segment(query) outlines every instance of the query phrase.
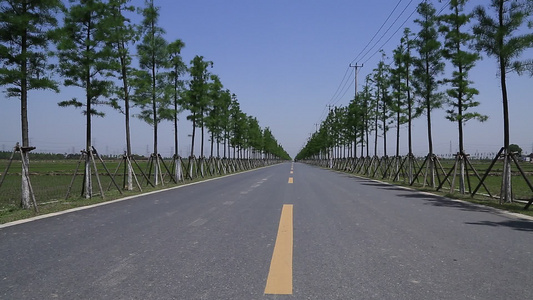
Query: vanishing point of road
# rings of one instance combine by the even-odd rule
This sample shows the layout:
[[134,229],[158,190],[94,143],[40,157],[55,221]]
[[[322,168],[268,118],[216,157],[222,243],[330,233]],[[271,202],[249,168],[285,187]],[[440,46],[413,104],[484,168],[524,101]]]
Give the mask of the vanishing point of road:
[[10,226],[0,225],[0,299],[533,299],[533,221],[494,209],[447,199],[298,163],[285,163],[269,167],[137,197],[126,200]]

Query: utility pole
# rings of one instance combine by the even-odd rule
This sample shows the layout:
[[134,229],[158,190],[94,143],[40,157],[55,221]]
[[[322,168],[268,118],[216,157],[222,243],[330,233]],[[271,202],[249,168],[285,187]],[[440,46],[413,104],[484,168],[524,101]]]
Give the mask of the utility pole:
[[362,68],[364,64],[358,65],[357,63],[354,65],[350,64],[349,66],[355,68],[355,94],[354,98],[357,94],[358,77],[359,68]]

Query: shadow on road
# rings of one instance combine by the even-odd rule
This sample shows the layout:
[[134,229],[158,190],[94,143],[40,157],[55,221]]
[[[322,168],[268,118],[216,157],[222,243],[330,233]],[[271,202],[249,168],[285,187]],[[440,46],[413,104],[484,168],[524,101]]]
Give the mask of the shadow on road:
[[465,224],[474,225],[479,225],[495,227],[509,227],[519,231],[532,232],[533,232],[533,222],[528,221],[512,220],[506,220],[508,221],[496,222],[489,221],[471,222],[465,222]]
[[488,212],[494,212],[494,209],[477,205],[472,204],[465,202],[455,201],[451,199],[436,195],[424,194],[418,191],[413,190],[413,191],[400,187],[384,183],[376,182],[358,178],[358,181],[363,185],[375,187],[381,189],[402,192],[394,195],[405,198],[418,199],[426,200],[426,205],[431,205],[441,207],[448,207],[457,208],[465,211]]
[[[395,195],[399,197],[424,200],[424,205],[432,205],[438,207],[446,207],[455,208],[463,211],[474,212],[497,213],[498,211],[490,207],[487,207],[466,202],[458,201],[441,196],[422,193],[418,191],[411,191],[401,187],[385,183],[378,182],[363,178],[356,177],[348,175],[343,176],[353,179],[362,185],[375,187],[383,190],[396,191]],[[472,225],[479,225],[495,227],[508,227],[518,231],[533,232],[533,222],[526,220],[508,220],[504,221],[498,222],[489,221],[469,222],[465,222],[465,224]]]

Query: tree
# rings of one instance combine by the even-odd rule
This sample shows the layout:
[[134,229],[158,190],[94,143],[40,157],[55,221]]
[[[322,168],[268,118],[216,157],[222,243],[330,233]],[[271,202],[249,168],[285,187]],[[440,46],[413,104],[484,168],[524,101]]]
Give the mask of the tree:
[[431,186],[435,188],[435,167],[436,159],[433,150],[431,111],[441,106],[443,101],[443,94],[438,92],[439,82],[436,77],[443,73],[444,67],[442,60],[441,44],[438,40],[437,23],[436,11],[432,4],[427,2],[422,2],[417,6],[417,11],[420,16],[415,22],[420,25],[421,29],[415,42],[415,46],[419,54],[419,58],[415,60],[413,74],[414,80],[413,84],[415,92],[420,99],[420,108],[425,111],[427,119],[428,149],[428,154],[426,161],[429,172]]
[[393,52],[393,58],[394,68],[391,68],[391,82],[393,102],[391,104],[393,113],[396,113],[396,153],[396,157],[399,157],[400,145],[400,126],[408,122],[409,113],[407,105],[407,98],[408,94],[407,87],[406,65],[406,46],[403,38],[402,37],[400,44]]
[[348,137],[350,141],[353,145],[352,157],[357,157],[356,150],[358,143],[365,143],[362,139],[363,136],[362,131],[364,117],[363,112],[363,108],[361,99],[363,94],[359,92],[355,97],[349,104],[347,108],[347,126],[349,131],[348,133]]
[[[415,108],[412,86],[412,67],[414,62],[414,58],[411,54],[415,41],[412,37],[413,35],[409,28],[405,28],[403,37],[401,38],[399,47],[394,50],[394,60],[396,67],[394,74],[394,80],[395,95],[397,99],[397,105],[396,109],[398,114],[397,117],[398,122],[397,135],[397,140],[399,136],[399,125],[404,122],[407,122],[408,143],[408,153],[401,164],[404,165],[407,161],[407,178],[410,183],[413,182],[415,159],[413,152],[412,141],[412,121],[420,115],[421,111]],[[403,101],[406,105],[405,110],[400,109]],[[399,152],[399,142],[397,141],[397,156]],[[402,168],[398,167],[395,178]],[[402,111],[404,114],[402,117]]]
[[443,81],[450,84],[451,88],[446,90],[451,108],[447,110],[447,119],[453,122],[457,122],[459,136],[459,151],[457,158],[459,165],[460,174],[459,181],[459,189],[461,193],[465,193],[465,165],[467,157],[464,148],[463,125],[468,121],[474,119],[483,122],[488,117],[475,112],[466,112],[471,108],[479,106],[479,102],[474,101],[474,96],[479,94],[478,90],[470,86],[472,83],[469,79],[469,71],[474,67],[476,62],[480,59],[480,55],[476,52],[469,52],[465,49],[471,48],[474,36],[464,31],[464,27],[469,23],[471,16],[463,13],[467,0],[450,0],[450,7],[451,13],[439,17],[441,25],[439,31],[443,34],[445,39],[444,46],[442,53],[444,57],[450,61],[455,68],[451,77]]
[[134,83],[136,89],[135,94],[135,104],[140,107],[141,111],[138,117],[153,126],[153,133],[154,143],[153,147],[154,173],[155,185],[159,185],[160,169],[158,149],[158,124],[164,119],[171,119],[172,113],[169,108],[170,104],[166,74],[161,71],[168,67],[169,60],[167,50],[168,48],[166,40],[162,36],[165,32],[163,28],[157,26],[159,15],[159,8],[154,6],[154,0],[146,0],[146,7],[140,11],[144,18],[141,25],[142,36],[141,43],[137,45],[140,69],[136,73],[136,77]]
[[[129,5],[130,0],[110,0],[111,17],[109,28],[109,41],[113,46],[112,54],[118,59],[118,63],[115,63],[114,70],[122,85],[114,88],[113,94],[117,97],[111,99],[111,106],[121,112],[125,117],[126,153],[125,167],[127,171],[126,190],[133,190],[133,170],[130,159],[132,155],[131,148],[130,118],[131,82],[134,71],[131,65],[132,61],[130,51],[130,46],[137,40],[138,36],[134,26],[129,19],[124,16],[123,12],[134,11],[134,7]],[[118,100],[123,101],[124,105],[123,108]]]
[[220,109],[220,126],[222,131],[220,136],[216,137],[217,141],[217,156],[220,156],[219,146],[221,141],[223,141],[223,157],[227,159],[227,155],[226,151],[229,137],[230,115],[230,108],[232,99],[232,95],[229,90],[225,89],[220,96],[214,104],[216,106]]
[[57,25],[57,21],[54,15],[62,6],[60,0],[35,1],[7,0],[0,3],[0,63],[0,85],[7,86],[6,96],[21,99],[22,158],[24,162],[22,170],[22,183],[21,206],[26,209],[31,207],[29,173],[29,169],[24,167],[29,165],[29,151],[31,151],[29,140],[29,124],[27,115],[28,95],[28,90],[50,90],[59,91],[56,82],[46,75],[47,65],[47,58],[46,51],[50,41],[54,38],[51,34],[51,29]]
[[[395,114],[396,128],[396,149],[394,158],[392,162],[394,163],[394,180],[398,180],[401,167],[405,164],[405,160],[401,164],[400,151],[400,129],[403,124],[407,123],[411,123],[412,110],[411,105],[412,100],[410,96],[409,82],[410,74],[408,68],[410,64],[409,59],[410,52],[407,49],[406,39],[402,38],[398,47],[393,50],[393,59],[394,67],[390,67],[392,92],[391,109],[393,114]],[[408,160],[407,167],[409,180],[411,180],[412,172],[412,155],[408,154],[405,158]],[[411,132],[408,132],[410,140]],[[407,130],[411,130],[410,126]]]
[[[389,129],[391,114],[390,108],[391,106],[391,98],[389,94],[390,82],[390,67],[385,64],[385,55],[382,51],[382,60],[379,62],[377,67],[374,71],[374,81],[376,89],[376,122],[375,149],[377,149],[377,128],[380,128],[383,134],[383,155],[387,157],[387,133]],[[379,118],[380,124],[378,125],[377,121]]]
[[264,151],[267,159],[278,159],[289,160],[290,156],[277,141],[273,135],[269,127],[266,127],[263,132],[263,139]]
[[65,86],[76,86],[85,89],[85,104],[75,98],[58,103],[61,107],[72,106],[78,108],[85,107],[83,113],[86,117],[86,139],[85,184],[84,190],[86,199],[92,197],[92,183],[90,167],[90,160],[92,156],[92,147],[91,143],[92,135],[92,115],[104,117],[104,113],[95,109],[96,105],[104,103],[100,98],[108,98],[111,93],[112,82],[108,79],[111,75],[113,69],[112,62],[113,58],[111,46],[108,42],[110,19],[111,21],[109,5],[99,0],[86,0],[78,2],[70,0],[71,6],[64,11],[64,26],[56,32],[61,38],[57,45],[57,52],[59,60],[59,72],[65,78],[64,82]]
[[509,147],[509,151],[510,151],[517,154],[519,156],[523,155],[522,154],[522,150],[523,151],[521,147],[519,145],[515,144],[510,144]]
[[248,116],[247,123],[248,121],[248,143],[249,147],[251,147],[252,154],[254,159],[257,158],[256,153],[258,150],[261,151],[262,145],[262,134],[263,136],[262,130],[256,117]]
[[479,6],[475,8],[474,13],[477,19],[477,23],[473,28],[474,33],[477,38],[476,45],[476,50],[483,51],[490,57],[495,57],[498,62],[498,67],[502,96],[504,124],[504,145],[502,149],[505,157],[504,162],[502,185],[500,196],[500,202],[512,202],[511,185],[511,152],[509,148],[510,129],[509,122],[509,109],[507,89],[507,73],[513,71],[521,71],[517,66],[525,66],[524,61],[519,60],[522,53],[527,49],[533,47],[533,33],[520,34],[518,32],[525,23],[530,15],[532,6],[531,0],[491,0],[489,7],[496,16],[490,16],[485,7]]
[[[418,116],[417,112],[414,108],[414,100],[412,96],[412,88],[411,84],[412,72],[411,68],[413,64],[414,59],[410,52],[414,47],[414,42],[416,41],[411,38],[413,34],[411,32],[409,28],[404,28],[404,35],[400,41],[405,45],[405,52],[401,56],[401,60],[403,63],[403,68],[402,68],[404,72],[403,76],[405,84],[405,88],[407,105],[407,112],[408,134],[408,156],[413,158],[412,141],[412,120]],[[411,171],[411,168],[408,169]]]
[[366,157],[369,157],[369,134],[372,130],[370,123],[370,119],[372,118],[373,111],[372,107],[374,102],[371,95],[372,89],[369,83],[371,79],[370,73],[365,77],[365,86],[364,86],[361,99],[362,99],[362,114],[363,118],[362,122],[361,133],[362,138],[364,141],[361,145],[361,157],[363,157],[363,149],[366,145]]
[[190,111],[190,115],[186,118],[192,122],[191,155],[190,153],[191,159],[194,155],[195,131],[196,127],[202,127],[202,136],[201,157],[203,157],[203,143],[204,135],[203,137],[204,114],[207,110],[209,101],[208,94],[209,87],[208,80],[210,75],[207,69],[213,62],[203,60],[203,56],[197,56],[191,61],[191,65],[189,71],[191,78],[189,84],[189,88],[186,92],[185,96],[181,101],[184,108]]
[[179,98],[183,88],[183,81],[181,77],[186,71],[186,66],[181,57],[181,49],[185,47],[185,43],[179,39],[177,40],[169,44],[168,47],[169,62],[171,70],[168,74],[169,76],[170,83],[172,87],[171,93],[171,97],[173,101],[173,109],[172,114],[174,129],[174,146],[175,152],[174,156],[178,158],[178,120],[178,114],[183,110],[179,105]]
[[244,137],[245,132],[246,120],[246,115],[241,111],[239,103],[235,95],[232,99],[230,107],[230,140],[230,144],[233,148],[233,158],[241,158],[241,150],[245,144]]
[[215,139],[219,142],[221,138],[223,130],[222,125],[222,119],[224,116],[222,110],[224,108],[222,102],[223,92],[222,90],[223,86],[218,76],[216,75],[210,75],[211,81],[209,84],[209,92],[208,92],[211,104],[213,104],[207,109],[209,110],[207,114],[205,123],[208,129],[211,134],[211,148],[210,157],[213,157]]

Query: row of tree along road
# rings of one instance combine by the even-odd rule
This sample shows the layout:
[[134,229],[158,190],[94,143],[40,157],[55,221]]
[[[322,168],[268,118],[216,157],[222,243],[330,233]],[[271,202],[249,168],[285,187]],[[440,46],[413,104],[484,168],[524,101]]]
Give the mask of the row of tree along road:
[[[178,113],[185,109],[190,113],[187,117],[193,124],[191,143],[191,155],[187,160],[185,175],[192,179],[197,169],[203,177],[205,169],[236,170],[264,164],[241,161],[248,160],[276,161],[290,158],[268,128],[261,129],[257,119],[242,112],[236,96],[223,87],[219,77],[209,72],[212,62],[204,60],[203,56],[196,56],[187,67],[179,54],[185,45],[180,39],[169,43],[164,37],[165,30],[158,26],[159,9],[152,0],[145,1],[145,7],[137,8],[130,5],[129,0],[98,0],[76,1],[69,0],[66,4],[59,0],[35,1],[1,1],[0,12],[0,85],[6,86],[7,96],[19,98],[21,102],[22,144],[14,148],[22,157],[22,188],[21,205],[25,208],[32,207],[32,190],[29,173],[29,152],[36,148],[30,146],[27,110],[29,89],[59,91],[59,83],[50,74],[51,69],[63,76],[63,86],[74,86],[85,90],[85,99],[73,99],[60,102],[60,106],[81,108],[86,118],[86,148],[82,151],[84,198],[93,197],[92,174],[98,174],[96,167],[100,155],[92,145],[91,120],[93,116],[105,116],[97,107],[102,104],[111,105],[124,115],[125,126],[126,152],[123,160],[126,180],[125,189],[130,190],[134,188],[136,169],[151,184],[158,185],[165,174],[170,174],[174,181],[183,179],[181,158],[177,155],[178,143]],[[130,117],[132,107],[138,108],[138,116],[153,127],[153,153],[148,163],[148,170],[142,172],[140,166],[135,166],[131,151]],[[164,165],[158,151],[158,124],[165,119],[174,122],[174,171]],[[207,129],[211,138],[210,157],[225,157],[216,161],[205,157],[204,135]],[[200,158],[195,157],[195,145],[196,127],[201,129]],[[136,13],[142,15],[142,21],[136,25],[127,17]],[[55,66],[49,62],[50,54],[56,57],[58,62]],[[240,161],[228,162],[229,158]],[[183,80],[188,75],[189,81]]]
[[[499,160],[503,160],[500,202],[511,202],[513,198],[511,179],[511,164],[515,164],[532,193],[533,186],[518,163],[509,141],[509,117],[506,76],[509,72],[526,73],[533,77],[533,59],[519,59],[522,53],[533,46],[533,21],[529,20],[533,11],[533,0],[491,0],[487,6],[477,6],[473,12],[464,12],[467,0],[451,0],[448,5],[450,10],[448,14],[438,15],[433,5],[428,1],[421,2],[417,8],[418,18],[414,21],[421,29],[416,35],[406,28],[398,46],[393,52],[391,64],[386,64],[386,54],[367,78],[364,87],[346,107],[335,107],[296,157],[297,159],[374,176],[389,177],[398,180],[401,174],[412,186],[420,174],[424,174],[423,184],[439,189],[452,177],[452,190],[455,186],[455,178],[458,177],[458,190],[465,194],[467,184],[471,187],[468,172],[478,177],[478,186],[468,191],[473,194],[484,186],[484,182]],[[481,51],[497,60],[502,94],[503,110],[504,144],[483,175],[478,173],[470,161],[464,146],[463,124],[471,120],[485,121],[487,117],[471,110],[480,104],[474,99],[478,92],[469,79],[469,72],[480,58]],[[447,119],[457,123],[459,148],[454,164],[449,171],[444,171],[433,149],[431,114],[433,109],[441,107],[448,104]],[[418,167],[412,148],[412,120],[424,113],[427,119],[428,154]],[[387,155],[387,133],[391,127],[396,127],[396,153],[391,159]],[[400,127],[407,123],[408,154],[400,158]],[[377,158],[378,138],[380,134],[383,139],[383,158]],[[443,78],[446,60],[454,67],[451,76]],[[370,156],[370,133],[374,136],[374,157]],[[345,157],[347,149],[351,158],[341,163],[340,158]],[[471,29],[467,25],[474,23]],[[359,156],[357,149],[360,145]]]

